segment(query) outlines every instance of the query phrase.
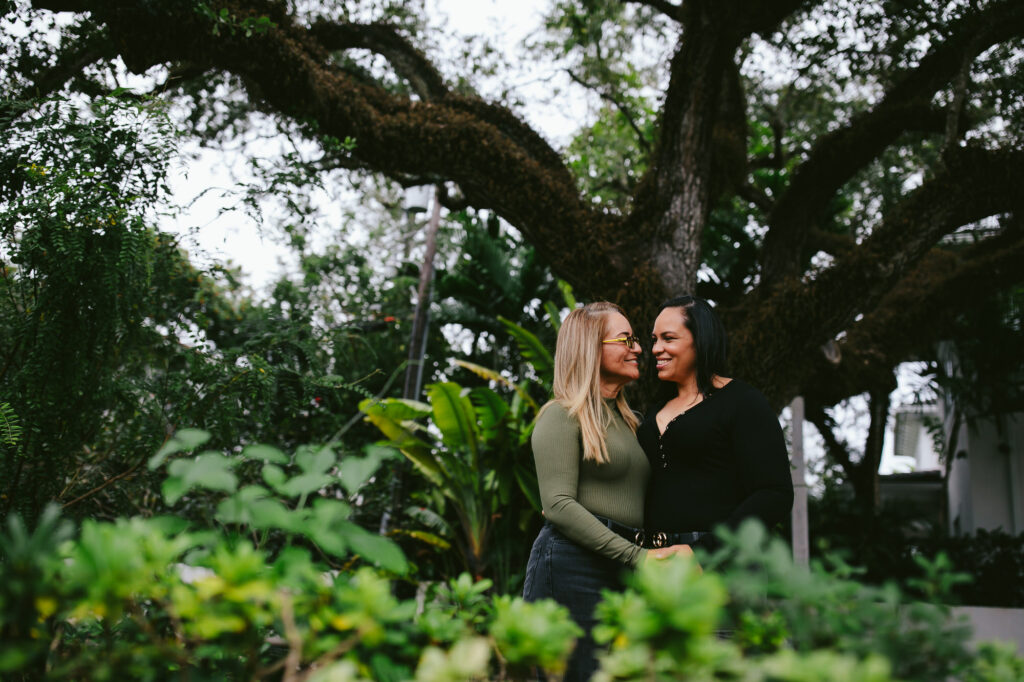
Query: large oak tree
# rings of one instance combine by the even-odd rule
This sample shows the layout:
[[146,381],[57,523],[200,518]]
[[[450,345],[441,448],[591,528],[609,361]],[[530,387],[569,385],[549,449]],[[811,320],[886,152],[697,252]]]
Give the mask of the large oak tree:
[[[574,175],[565,151],[554,148],[510,106],[485,100],[441,74],[452,71],[402,19],[351,20],[342,2],[328,8],[276,0],[31,0],[36,9],[78,13],[80,21],[54,55],[27,70],[26,93],[95,88],[82,69],[120,59],[134,73],[164,68],[163,93],[185,92],[190,84],[227,73],[241,83],[251,106],[299,122],[312,138],[326,142],[324,164],[371,170],[408,184],[445,183],[449,202],[493,211],[513,225],[584,298],[618,300],[638,320],[648,320],[659,302],[671,295],[698,290],[719,303],[732,337],[732,371],[762,388],[777,406],[802,393],[822,425],[821,409],[855,394],[888,395],[894,366],[949,334],[951,320],[977,298],[1024,281],[1024,191],[1024,79],[1021,68],[1024,4],[1016,0],[902,2],[685,0],[565,0],[552,10],[581,50],[607,54],[603,22],[618,19],[620,48],[622,27],[656,24],[666,58],[658,71],[660,92],[646,128],[616,87],[590,83],[636,135],[634,173],[620,189],[619,202],[600,201],[592,184]],[[698,278],[721,206],[747,222],[724,247],[754,247],[743,273],[711,264],[712,277]],[[755,62],[769,53],[789,66],[758,80]],[[883,175],[895,164],[903,168],[885,189],[864,177]],[[985,222],[967,248],[949,236]],[[376,74],[356,56],[375,54]],[[586,74],[570,72],[575,81],[586,84]],[[354,148],[330,143],[353,138]]]

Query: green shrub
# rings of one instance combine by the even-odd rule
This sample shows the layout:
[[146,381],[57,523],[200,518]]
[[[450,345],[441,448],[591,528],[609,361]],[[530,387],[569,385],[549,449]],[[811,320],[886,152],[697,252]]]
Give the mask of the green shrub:
[[[526,680],[539,667],[555,679],[563,672],[579,630],[561,605],[493,594],[493,584],[464,574],[448,582],[419,585],[417,600],[398,597],[411,578],[403,555],[391,541],[369,533],[350,522],[345,503],[322,495],[337,485],[356,491],[385,457],[375,449],[362,458],[338,460],[329,448],[307,446],[290,455],[258,445],[231,457],[211,451],[188,454],[203,444],[204,433],[180,432],[150,463],[156,471],[168,466],[164,498],[186,506],[194,496],[206,496],[217,513],[207,527],[196,527],[180,517],[121,518],[111,522],[86,521],[75,532],[51,508],[31,531],[14,515],[0,535],[0,676],[6,680],[421,680]],[[794,567],[789,549],[753,523],[724,536],[722,550],[697,562],[680,558],[647,562],[630,577],[626,592],[605,594],[594,636],[609,647],[601,657],[598,680],[691,680],[905,682],[956,679],[968,682],[1019,681],[1024,662],[1006,647],[967,648],[968,628],[951,620],[947,607],[907,601],[896,587],[862,586],[842,561],[817,562],[808,570]],[[943,562],[932,562],[919,589],[939,595],[955,584]],[[261,465],[266,486],[239,486],[234,469]]]

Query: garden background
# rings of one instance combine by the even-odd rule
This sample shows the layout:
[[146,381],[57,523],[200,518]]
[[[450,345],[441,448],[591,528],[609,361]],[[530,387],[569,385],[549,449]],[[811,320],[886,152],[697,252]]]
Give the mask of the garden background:
[[[944,405],[941,421],[925,424],[947,475],[958,459],[982,459],[958,446],[964,435],[991,424],[1009,472],[1020,472],[1022,225],[1024,7],[1016,2],[699,2],[583,0],[552,2],[517,52],[453,34],[437,6],[414,2],[7,0],[3,7],[0,181],[0,670],[13,679],[426,679],[519,678],[536,665],[558,674],[576,631],[557,607],[518,601],[527,552],[541,519],[528,443],[534,417],[550,393],[552,344],[560,320],[578,301],[617,300],[643,336],[659,302],[691,290],[713,301],[730,329],[732,372],[761,388],[780,411],[799,395],[820,442],[810,503],[811,567],[793,568],[787,529],[734,529],[720,554],[702,557],[703,573],[683,561],[645,567],[626,596],[606,600],[601,636],[612,645],[601,671],[605,679],[1020,679],[1023,664],[1010,648],[975,648],[947,605],[1024,606],[1024,535],[1013,525],[958,534],[951,520],[884,503],[879,470],[899,372],[914,371],[913,402]],[[196,199],[215,202],[233,240],[273,242],[291,266],[259,278],[194,248],[181,176],[213,177],[193,159],[225,158],[233,176]],[[573,124],[559,141],[541,127],[552,110]],[[643,408],[649,377],[631,389],[630,401]]]

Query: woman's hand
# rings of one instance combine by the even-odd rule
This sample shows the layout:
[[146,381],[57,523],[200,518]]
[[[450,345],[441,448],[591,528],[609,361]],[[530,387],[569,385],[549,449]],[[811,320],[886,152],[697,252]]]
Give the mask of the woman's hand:
[[692,556],[693,552],[691,546],[684,544],[679,544],[670,546],[648,550],[648,556],[659,560],[667,558],[676,554],[681,554],[685,556]]
[[[690,545],[682,544],[672,545],[672,546],[648,550],[648,557],[658,560],[663,560],[677,554],[693,558],[693,551]],[[702,573],[702,567],[693,559],[693,562],[697,569],[698,573]]]

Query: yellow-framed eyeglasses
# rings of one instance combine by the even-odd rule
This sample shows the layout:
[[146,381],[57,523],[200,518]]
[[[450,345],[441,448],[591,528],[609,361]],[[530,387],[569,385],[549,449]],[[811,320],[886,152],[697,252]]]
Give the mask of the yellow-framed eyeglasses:
[[627,336],[604,340],[602,340],[602,344],[615,343],[619,343],[624,344],[627,348],[631,348],[634,346],[640,347],[640,340],[638,336],[634,335],[629,335]]

